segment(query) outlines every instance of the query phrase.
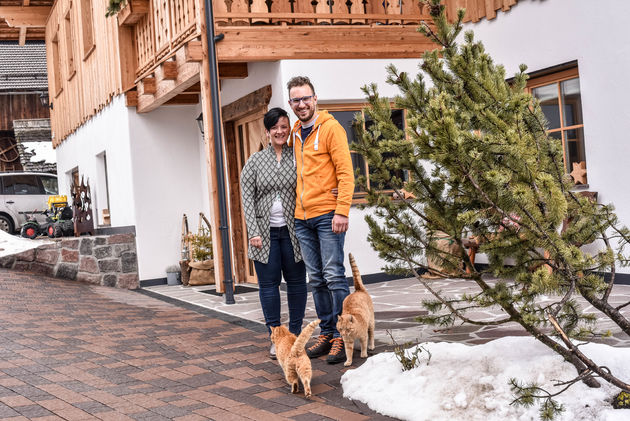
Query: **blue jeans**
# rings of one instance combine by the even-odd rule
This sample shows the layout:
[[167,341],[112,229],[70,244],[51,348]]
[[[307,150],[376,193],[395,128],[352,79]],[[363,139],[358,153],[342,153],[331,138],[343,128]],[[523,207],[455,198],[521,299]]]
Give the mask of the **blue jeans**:
[[307,298],[307,291],[305,265],[303,261],[295,262],[293,249],[287,226],[270,228],[270,250],[269,259],[267,265],[256,260],[254,263],[259,285],[259,296],[267,327],[270,333],[270,326],[280,326],[281,305],[279,287],[283,276],[287,286],[287,295],[289,314],[289,330],[297,336],[301,331]]
[[317,217],[304,220],[295,219],[295,227],[312,290],[317,315],[320,320],[321,335],[333,333],[335,337],[341,336],[336,328],[337,317],[341,314],[343,301],[349,294],[349,288],[345,277],[344,256],[344,248],[345,233],[335,234],[332,230],[332,222],[334,211]]

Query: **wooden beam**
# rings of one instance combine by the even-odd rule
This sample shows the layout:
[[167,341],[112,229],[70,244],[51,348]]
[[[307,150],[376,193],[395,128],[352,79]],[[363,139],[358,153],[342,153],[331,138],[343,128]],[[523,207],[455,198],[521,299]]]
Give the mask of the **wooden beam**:
[[201,62],[203,58],[203,54],[202,43],[199,41],[189,41],[185,46],[185,57],[186,61],[193,62]]
[[248,70],[247,63],[242,62],[240,63],[233,63],[219,63],[219,78],[224,79],[240,79],[248,77]]
[[18,44],[21,46],[25,45],[27,29],[26,27],[20,27],[19,32],[19,40]]
[[137,106],[138,102],[138,93],[136,90],[126,91],[125,94],[126,106],[129,107],[133,107]]
[[170,80],[175,80],[177,77],[178,70],[177,62],[175,61],[167,61],[163,63],[162,63],[160,67],[160,71],[161,71],[163,75],[163,79]]
[[30,6],[30,0],[23,0],[23,6],[28,7],[26,6]]
[[232,102],[222,107],[222,114],[223,122],[233,121],[254,111],[259,110],[268,105],[272,94],[272,89],[270,84]]
[[156,92],[152,95],[146,95],[146,91],[140,91],[141,86],[146,78],[138,86],[139,94],[137,110],[138,113],[150,112],[165,103],[186,91],[191,86],[199,82],[200,62],[186,61],[186,46],[182,46],[175,54],[175,59],[177,74],[175,79],[167,79],[165,76],[164,67],[160,66],[155,70]]
[[155,77],[146,77],[142,79],[138,85],[138,96],[149,95],[154,95],[157,91],[157,85]]
[[41,28],[46,26],[46,21],[51,10],[51,7],[45,6],[31,6],[27,7],[19,6],[0,6],[0,18],[4,18],[7,22],[8,26],[13,27],[39,27]]
[[199,94],[182,93],[171,99],[164,104],[167,105],[182,105],[199,104]]
[[192,93],[199,94],[201,91],[201,87],[200,82],[198,82],[187,89],[184,93]]
[[343,26],[323,25],[321,26],[277,26],[221,27],[217,29],[226,37],[217,44],[217,54],[219,62],[242,62],[244,56],[250,62],[286,59],[315,59],[334,58],[338,59],[373,58],[418,58],[427,50],[437,47],[417,31],[415,26],[367,26],[347,25]]

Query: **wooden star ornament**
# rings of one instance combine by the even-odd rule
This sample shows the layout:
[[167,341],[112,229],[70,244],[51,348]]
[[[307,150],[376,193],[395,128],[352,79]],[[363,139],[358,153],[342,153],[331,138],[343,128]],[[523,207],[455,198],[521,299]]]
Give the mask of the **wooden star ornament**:
[[587,184],[587,176],[586,165],[585,161],[581,161],[573,164],[573,169],[570,174],[576,184]]

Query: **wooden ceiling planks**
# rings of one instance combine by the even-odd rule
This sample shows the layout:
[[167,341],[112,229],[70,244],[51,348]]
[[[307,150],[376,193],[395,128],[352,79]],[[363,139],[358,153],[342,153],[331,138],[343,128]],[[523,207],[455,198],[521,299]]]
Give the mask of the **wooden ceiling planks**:
[[55,0],[2,0],[0,3],[0,41],[18,41],[22,46],[26,41],[35,40],[45,40],[45,21]]

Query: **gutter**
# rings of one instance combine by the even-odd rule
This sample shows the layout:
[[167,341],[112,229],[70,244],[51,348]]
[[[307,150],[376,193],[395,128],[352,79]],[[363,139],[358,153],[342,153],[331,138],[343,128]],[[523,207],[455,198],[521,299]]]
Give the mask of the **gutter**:
[[226,194],[225,173],[225,168],[223,156],[223,146],[221,129],[222,125],[220,110],[216,48],[215,43],[223,39],[224,35],[215,36],[212,0],[204,0],[205,10],[205,15],[206,33],[209,57],[209,67],[213,132],[215,151],[215,160],[217,175],[217,183],[219,206],[219,228],[221,239],[224,275],[223,285],[225,289],[225,304],[235,304],[233,292],[234,284],[232,272],[231,255]]

